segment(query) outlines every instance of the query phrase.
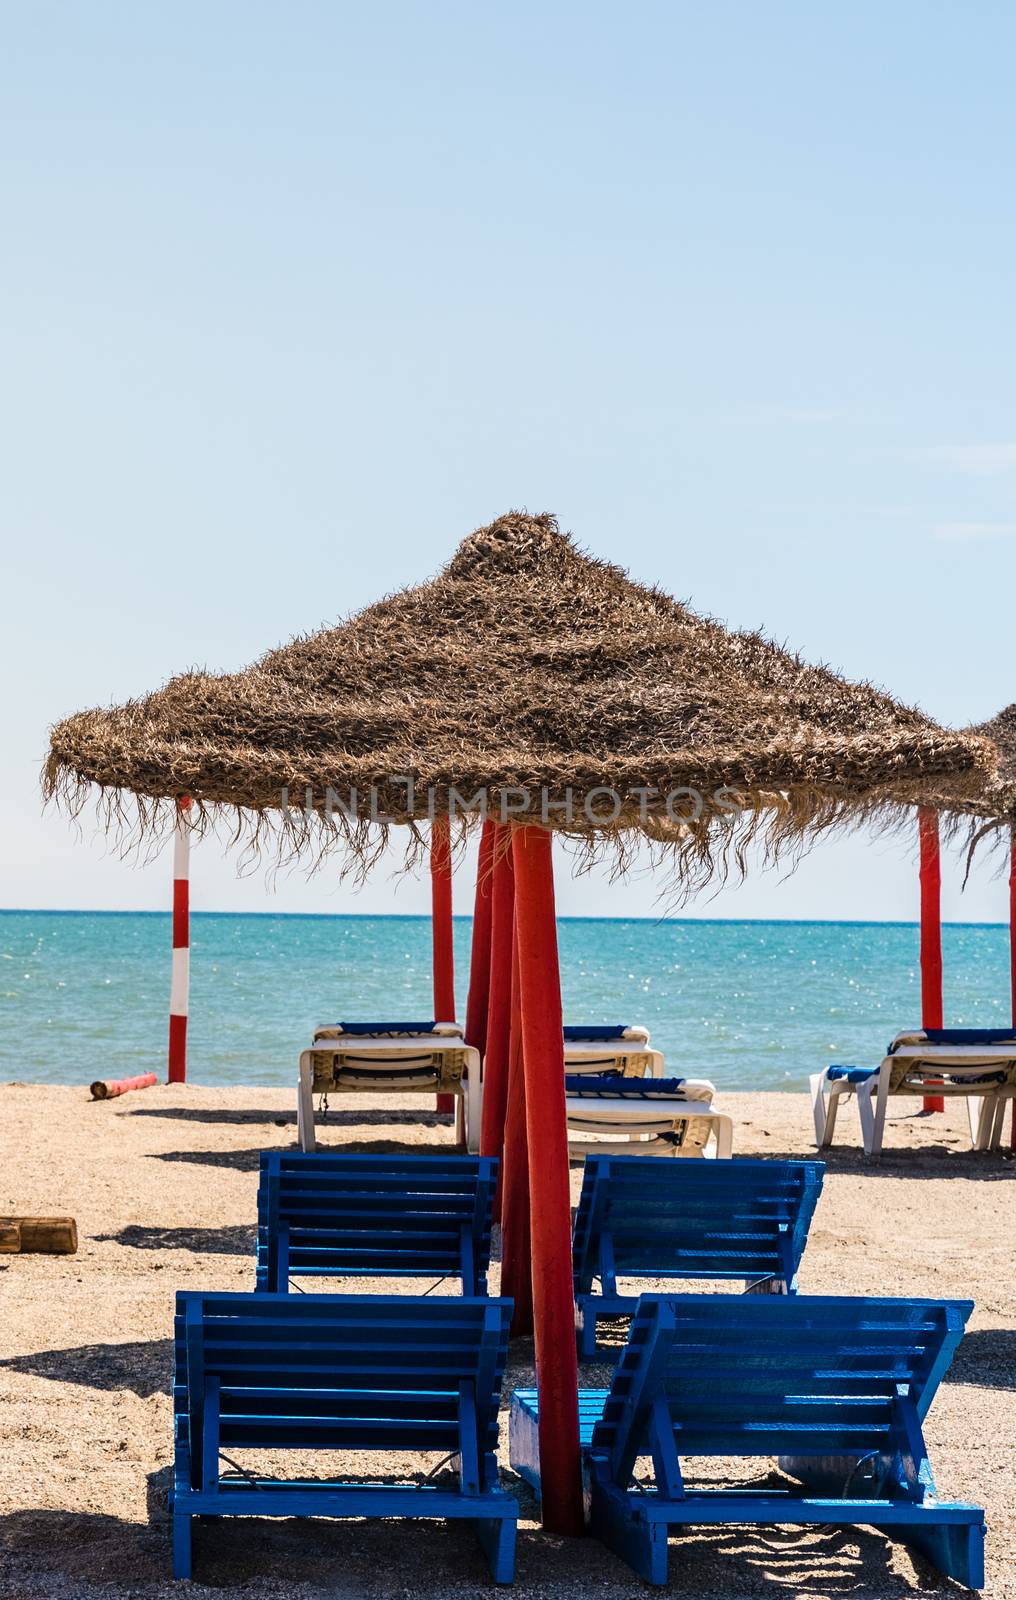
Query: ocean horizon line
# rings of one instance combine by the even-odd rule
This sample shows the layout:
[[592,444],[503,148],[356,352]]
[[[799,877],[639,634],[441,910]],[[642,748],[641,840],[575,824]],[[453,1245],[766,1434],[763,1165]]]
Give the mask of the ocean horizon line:
[[[559,923],[606,923],[624,925],[646,924],[651,926],[674,925],[812,927],[877,927],[920,928],[918,919],[806,918],[752,917],[560,915],[556,918]],[[430,922],[431,918],[427,912],[320,912],[201,910],[190,909],[191,920],[223,918],[276,920]],[[106,908],[0,907],[0,916],[106,917],[143,917],[172,919],[172,909]],[[943,919],[941,926],[968,929],[1009,927],[1006,921],[964,921]],[[472,921],[472,913],[456,912],[452,920],[464,923]]]

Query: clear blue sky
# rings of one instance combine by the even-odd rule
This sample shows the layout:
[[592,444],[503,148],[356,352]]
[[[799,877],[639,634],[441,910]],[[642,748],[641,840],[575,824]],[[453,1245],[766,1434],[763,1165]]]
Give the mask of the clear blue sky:
[[[512,505],[554,510],[588,547],[738,626],[754,624],[853,675],[870,677],[954,724],[984,717],[1016,696],[1011,621],[1016,600],[1016,341],[1013,313],[1016,12],[1008,4],[553,4],[110,4],[33,3],[4,9],[0,93],[2,199],[0,425],[5,722],[0,904],[161,907],[169,862],[131,871],[38,809],[37,774],[49,722],[74,709],[136,695],[190,664],[233,669],[273,644],[433,571],[466,532]],[[915,910],[912,858],[904,844],[824,845],[789,884],[768,877],[695,909],[711,914],[909,917]],[[273,898],[205,846],[195,867],[198,905],[258,909],[415,909],[423,889],[379,882],[358,900],[329,880],[287,879]],[[651,888],[608,889],[602,879],[560,890],[565,910],[650,911]],[[949,915],[1000,919],[1004,890],[983,872],[961,902],[950,873]]]

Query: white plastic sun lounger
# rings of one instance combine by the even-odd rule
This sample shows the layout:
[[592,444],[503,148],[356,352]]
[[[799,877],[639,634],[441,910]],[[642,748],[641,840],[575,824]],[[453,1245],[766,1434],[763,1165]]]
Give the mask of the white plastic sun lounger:
[[[619,1026],[567,1025],[564,1029],[564,1053],[566,1076],[588,1075],[594,1077],[618,1075],[627,1078],[662,1078],[665,1074],[663,1053],[651,1047],[649,1031],[643,1027]],[[686,1098],[710,1102],[715,1092],[714,1085],[708,1080],[682,1079],[683,1091]]]
[[888,1099],[897,1096],[922,1097],[926,1095],[959,1096],[965,1099],[972,1146],[976,1151],[999,1147],[1006,1104],[1016,1095],[1016,1036],[1010,1030],[952,1029],[907,1032],[896,1036],[881,1064],[874,1068],[834,1065],[810,1078],[816,1142],[820,1149],[832,1144],[840,1101],[854,1094],[857,1102],[865,1153],[872,1156],[881,1152]]
[[370,1023],[341,1023],[317,1028],[312,1045],[301,1053],[299,1067],[298,1134],[301,1151],[315,1150],[313,1094],[392,1093],[450,1094],[456,1097],[456,1139],[474,1154],[479,1148],[481,1088],[480,1052],[466,1045],[458,1023]]
[[619,1073],[628,1076],[663,1076],[663,1053],[651,1048],[649,1030],[641,1026],[577,1024],[565,1026],[563,1030],[566,1073],[588,1072],[592,1074]]
[[732,1155],[733,1126],[731,1118],[716,1111],[709,1100],[693,1099],[684,1094],[684,1080],[578,1079],[566,1077],[566,1106],[570,1153],[669,1156],[695,1156],[712,1155],[726,1159]]
[[667,1155],[702,1155],[712,1138],[719,1156],[731,1154],[732,1126],[730,1119],[712,1110],[714,1086],[709,1080],[664,1079],[663,1053],[651,1048],[649,1031],[641,1026],[571,1025],[564,1028],[567,1115],[571,1153],[612,1153]]

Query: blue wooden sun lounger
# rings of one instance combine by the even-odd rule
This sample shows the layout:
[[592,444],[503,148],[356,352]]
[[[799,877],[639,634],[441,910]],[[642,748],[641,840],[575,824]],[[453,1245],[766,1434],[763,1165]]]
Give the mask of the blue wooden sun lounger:
[[498,1169],[497,1159],[450,1154],[434,1156],[299,1154],[262,1152],[258,1204],[257,1289],[284,1292],[294,1277],[399,1276],[460,1279],[463,1295],[486,1295],[491,1245],[492,1209]]
[[[877,1527],[921,1554],[946,1575],[973,1589],[983,1586],[984,1513],[978,1505],[937,1500],[921,1424],[962,1335],[972,1303],[873,1298],[698,1295],[642,1296],[611,1390],[579,1394],[584,1464],[590,1492],[590,1530],[652,1584],[666,1583],[669,1527],[708,1524],[857,1524]],[[683,1480],[681,1457],[773,1457],[804,1489],[688,1488]],[[510,1445],[512,1466],[539,1488],[536,1391],[518,1391],[512,1398]],[[652,1484],[635,1483],[634,1468],[639,1457],[652,1458]]]
[[[518,1505],[499,1485],[495,1456],[500,1388],[506,1358],[511,1301],[452,1297],[297,1295],[183,1292],[177,1295],[173,1517],[173,1572],[178,1579],[191,1576],[191,1518],[196,1515],[460,1518],[470,1522],[497,1582],[512,1582]],[[259,1476],[254,1461],[257,1452],[315,1451],[434,1452],[455,1458],[456,1485]]]
[[573,1270],[581,1357],[592,1360],[596,1351],[597,1317],[631,1315],[639,1297],[617,1291],[618,1277],[742,1280],[754,1291],[796,1293],[796,1277],[824,1176],[824,1163],[742,1159],[708,1163],[648,1162],[639,1157],[589,1156],[586,1161],[573,1235]]

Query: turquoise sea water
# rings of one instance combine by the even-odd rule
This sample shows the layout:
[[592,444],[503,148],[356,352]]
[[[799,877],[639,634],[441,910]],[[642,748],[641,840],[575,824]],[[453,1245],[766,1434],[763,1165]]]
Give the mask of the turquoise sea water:
[[[564,920],[559,925],[566,1021],[644,1023],[676,1073],[709,1077],[722,1087],[800,1088],[809,1072],[830,1061],[875,1062],[892,1034],[920,1019],[917,927],[903,924],[593,920]],[[200,914],[193,917],[189,1075],[198,1083],[292,1084],[300,1048],[316,1022],[430,1016],[430,928],[426,918]],[[0,1080],[86,1082],[96,1077],[165,1069],[171,923],[167,914],[0,912]],[[948,925],[943,932],[947,1025],[1007,1026],[1009,1019],[1008,932],[1001,925]],[[459,1017],[464,1016],[470,921],[455,920]]]

